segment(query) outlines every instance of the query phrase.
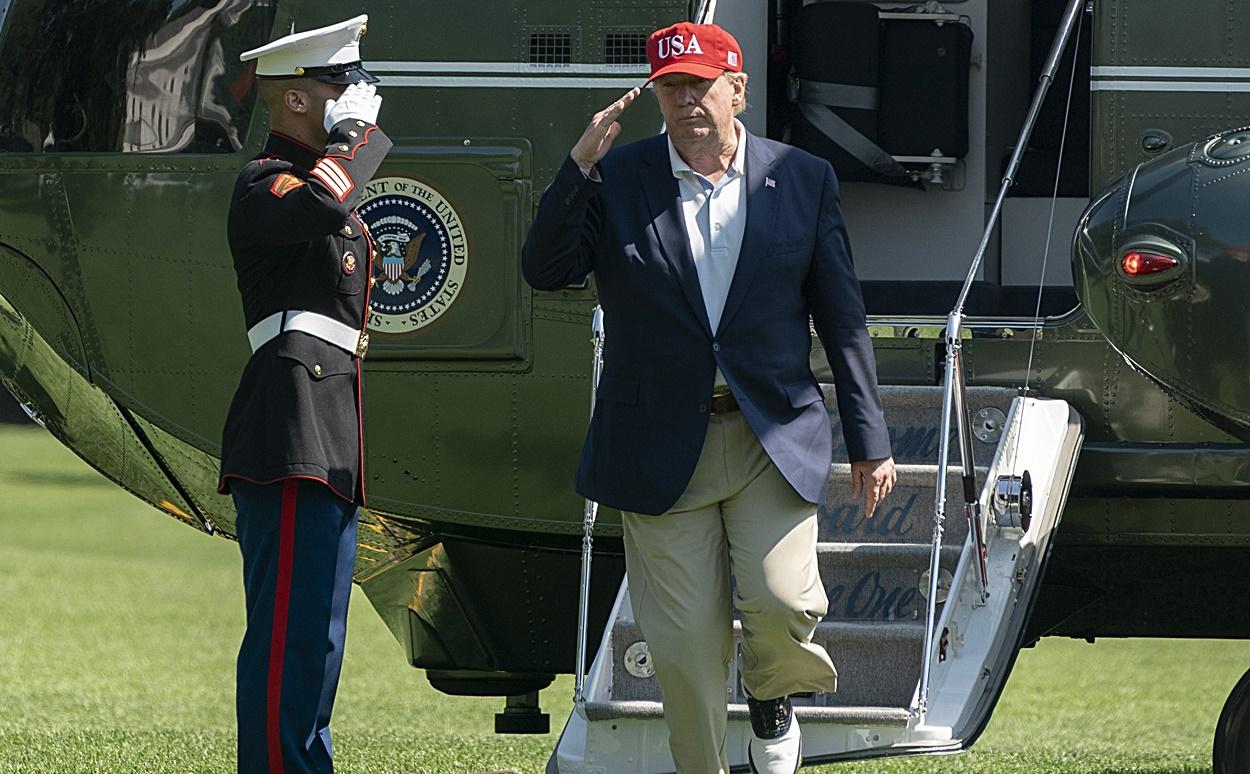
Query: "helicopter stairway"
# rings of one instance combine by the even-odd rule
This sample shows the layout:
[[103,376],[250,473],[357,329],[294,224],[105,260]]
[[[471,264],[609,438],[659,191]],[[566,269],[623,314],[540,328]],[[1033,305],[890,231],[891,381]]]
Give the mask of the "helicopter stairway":
[[[966,518],[962,465],[951,465],[946,472],[944,529],[935,548],[935,524],[942,388],[883,386],[881,392],[898,472],[897,486],[870,520],[864,517],[862,498],[851,498],[850,466],[842,447],[833,385],[822,385],[836,443],[825,506],[819,512],[818,561],[830,607],[812,638],[828,650],[838,671],[837,692],[794,697],[807,763],[963,749],[983,728],[1011,668],[1039,582],[1049,542],[1058,523],[1081,441],[1081,418],[1063,401],[1019,397],[1015,388],[968,387],[965,402],[973,435],[972,451],[985,544],[987,591],[983,593],[975,537]],[[643,635],[634,620],[624,581],[585,684],[585,702],[574,708],[547,769],[548,774],[637,774],[674,771],[658,688]],[[751,732],[739,669],[741,646],[739,621],[734,620],[735,654],[727,687],[730,713],[725,750],[732,768],[745,771]],[[935,607],[928,606],[930,566],[939,566]],[[925,634],[929,620],[937,622],[927,643]]]

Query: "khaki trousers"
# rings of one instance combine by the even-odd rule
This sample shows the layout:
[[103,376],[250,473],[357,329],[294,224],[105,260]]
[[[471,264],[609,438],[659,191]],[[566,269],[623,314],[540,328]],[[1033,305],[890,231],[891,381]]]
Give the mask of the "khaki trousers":
[[735,603],[741,614],[743,637],[742,679],[747,691],[757,699],[771,699],[798,692],[830,692],[836,689],[836,671],[826,651],[810,640],[828,606],[818,571],[816,507],[799,496],[776,468],[739,412],[711,416],[705,445],[687,489],[669,511],[659,516],[625,513],[623,519],[627,574],[633,611],[649,648],[661,689],[672,754],[681,774],[714,774],[728,771],[725,753],[729,664],[733,656],[732,609]]

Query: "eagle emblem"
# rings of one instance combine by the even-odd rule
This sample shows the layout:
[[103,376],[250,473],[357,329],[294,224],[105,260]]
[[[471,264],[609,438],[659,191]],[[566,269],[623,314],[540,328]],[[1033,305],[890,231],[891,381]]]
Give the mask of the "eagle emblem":
[[375,292],[369,298],[369,329],[376,332],[400,334],[416,331],[444,317],[464,287],[468,269],[468,242],[464,225],[453,205],[435,188],[419,180],[403,177],[382,177],[371,180],[364,190],[357,212],[372,238],[372,251],[368,265]]
[[406,288],[411,291],[415,291],[420,281],[432,268],[431,260],[426,259],[412,274],[412,268],[418,259],[421,246],[425,237],[425,231],[418,231],[413,235],[403,232],[387,234],[379,238],[382,247],[381,258],[381,265],[385,278],[381,283],[382,290],[391,295],[398,295]]

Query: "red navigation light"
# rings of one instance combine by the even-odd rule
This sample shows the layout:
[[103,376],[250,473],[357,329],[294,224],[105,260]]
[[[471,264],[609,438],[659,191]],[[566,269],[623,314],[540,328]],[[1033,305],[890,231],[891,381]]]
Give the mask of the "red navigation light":
[[1121,268],[1128,277],[1141,277],[1173,269],[1179,265],[1179,261],[1173,257],[1159,253],[1143,251],[1133,251],[1124,255],[1121,261]]

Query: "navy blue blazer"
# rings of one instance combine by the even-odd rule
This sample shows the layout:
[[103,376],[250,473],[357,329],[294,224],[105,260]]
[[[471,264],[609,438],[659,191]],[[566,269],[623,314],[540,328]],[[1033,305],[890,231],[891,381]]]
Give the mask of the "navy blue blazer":
[[845,442],[853,461],[890,457],[889,440],[877,390],[875,363],[840,207],[837,182],[829,163],[806,152],[747,133],[747,218],[740,255],[718,330],[711,331],[681,214],[678,182],[671,170],[665,134],[613,149],[597,166],[601,182],[590,180],[567,158],[542,198],[523,249],[523,274],[534,289],[553,290],[581,281],[592,271],[605,317],[604,368],[576,479],[577,492],[603,505],[645,514],[661,514],[673,505],[690,481],[705,439],[716,368],[720,368],[745,417],[767,453],[796,491],[809,502],[821,503],[831,463],[832,433],[819,386],[809,367],[811,316],[834,374]]

